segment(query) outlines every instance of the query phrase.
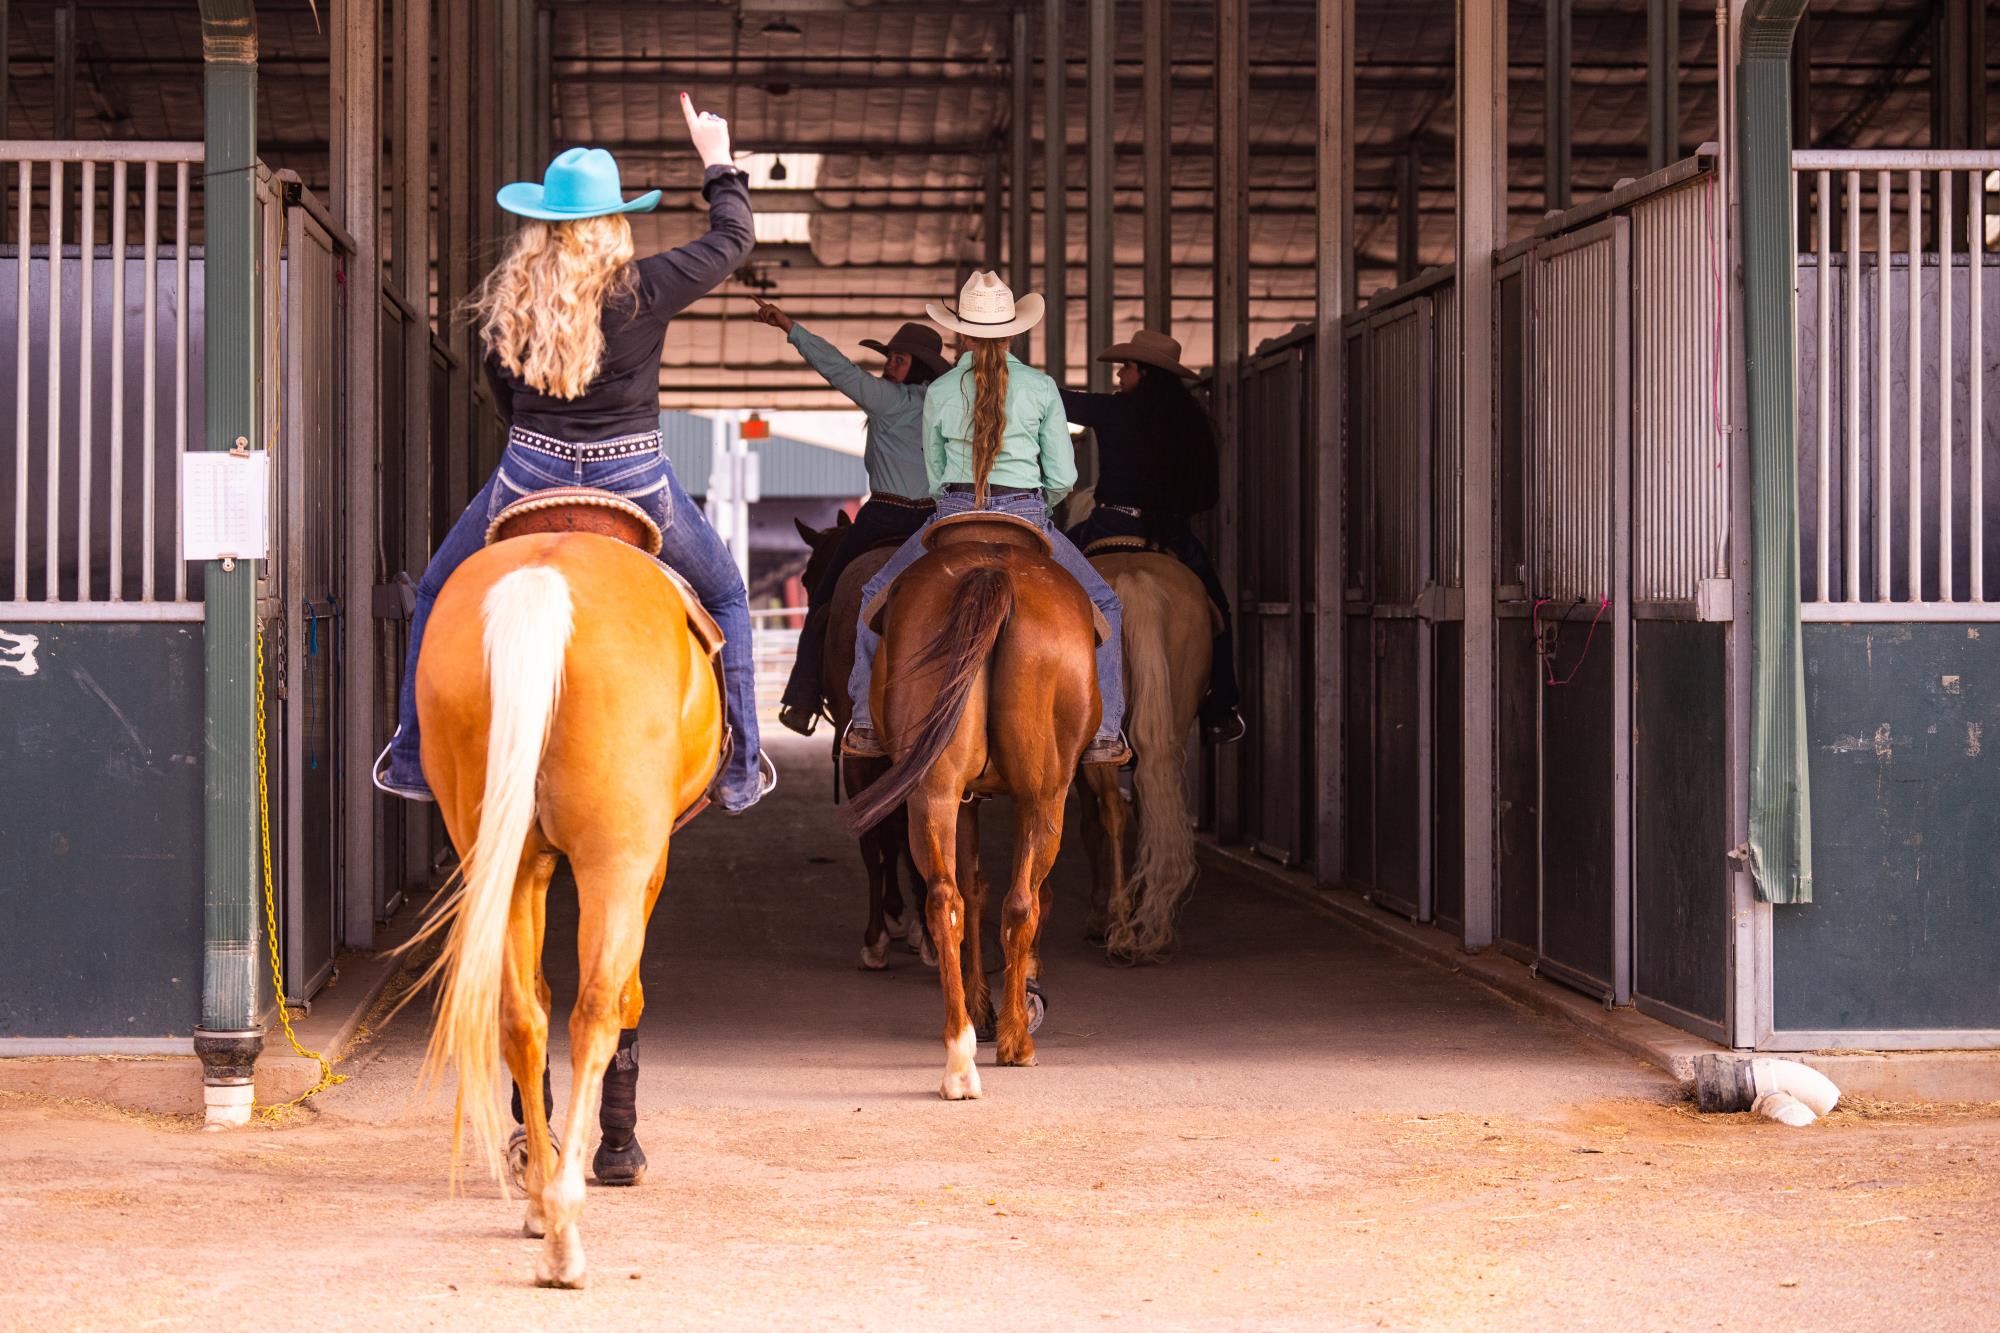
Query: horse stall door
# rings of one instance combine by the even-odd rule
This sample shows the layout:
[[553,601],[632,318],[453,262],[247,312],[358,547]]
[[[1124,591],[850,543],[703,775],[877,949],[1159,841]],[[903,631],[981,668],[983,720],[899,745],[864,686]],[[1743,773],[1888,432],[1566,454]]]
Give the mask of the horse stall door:
[[1289,866],[1304,860],[1301,784],[1304,727],[1312,712],[1299,675],[1302,628],[1299,581],[1304,430],[1300,410],[1303,364],[1296,340],[1252,362],[1245,387],[1246,424],[1243,487],[1246,499],[1245,569],[1248,594],[1239,614],[1246,639],[1255,695],[1251,754],[1247,758],[1246,838],[1258,852]]
[[1376,874],[1372,898],[1380,904],[1415,921],[1431,917],[1432,807],[1432,633],[1422,615],[1430,563],[1430,508],[1432,302],[1422,294],[1393,306],[1373,323],[1369,382],[1371,446],[1374,452],[1374,605],[1376,657],[1375,732]]
[[1540,696],[1543,687],[1525,589],[1528,578],[1528,405],[1531,388],[1530,367],[1529,268],[1518,258],[1500,269],[1498,277],[1499,336],[1496,396],[1498,433],[1496,603],[1497,674],[1495,831],[1498,884],[1496,934],[1501,950],[1530,962],[1538,958],[1540,935]]
[[1628,273],[1627,220],[1616,217],[1555,242],[1537,254],[1534,356],[1536,399],[1532,422],[1535,539],[1530,571],[1531,631],[1541,677],[1541,869],[1539,969],[1588,993],[1624,1003],[1630,991],[1630,717],[1629,496],[1626,453],[1629,444]]
[[1342,810],[1342,883],[1364,892],[1375,884],[1374,717],[1376,647],[1372,609],[1374,583],[1372,481],[1374,460],[1369,423],[1371,416],[1368,369],[1373,343],[1366,323],[1357,319],[1344,330],[1346,373],[1343,474],[1343,581],[1339,605],[1328,610],[1343,616],[1341,680]]
[[1462,935],[1464,903],[1463,659],[1462,456],[1459,416],[1458,302],[1455,284],[1436,288],[1431,349],[1431,457],[1429,501],[1432,581],[1426,623],[1432,643],[1432,744],[1431,749],[1433,914],[1439,925]]

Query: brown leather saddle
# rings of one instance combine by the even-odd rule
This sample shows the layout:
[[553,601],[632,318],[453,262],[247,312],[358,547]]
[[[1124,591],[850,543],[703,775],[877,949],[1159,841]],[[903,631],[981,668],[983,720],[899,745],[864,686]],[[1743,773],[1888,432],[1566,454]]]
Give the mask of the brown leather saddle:
[[1083,554],[1087,557],[1116,552],[1134,552],[1172,554],[1158,544],[1138,535],[1109,535],[1095,539],[1083,548]]
[[[655,558],[655,564],[680,601],[689,628],[710,663],[724,708],[720,765],[726,765],[733,746],[733,730],[727,720],[727,687],[720,653],[726,638],[695,592],[679,573],[658,559],[664,539],[660,527],[640,504],[626,497],[591,487],[561,487],[532,493],[507,505],[491,520],[486,533],[486,544],[529,535],[582,533],[609,537],[634,547]],[[706,794],[678,816],[674,828],[676,832],[709,804]]]
[[[969,511],[940,518],[922,533],[922,543],[927,550],[934,551],[957,545],[998,545],[1030,550],[1045,557],[1053,557],[1053,544],[1048,534],[1039,524],[1014,515],[990,511]],[[894,584],[892,580],[863,608],[862,621],[880,632],[882,615]],[[1092,618],[1096,640],[1101,645],[1110,635],[1110,626],[1103,614],[1092,604]]]

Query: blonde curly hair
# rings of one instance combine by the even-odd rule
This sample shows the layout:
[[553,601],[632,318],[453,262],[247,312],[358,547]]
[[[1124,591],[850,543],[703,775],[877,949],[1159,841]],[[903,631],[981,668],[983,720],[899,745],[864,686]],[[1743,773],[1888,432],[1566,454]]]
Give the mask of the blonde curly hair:
[[622,213],[564,222],[528,221],[516,234],[505,257],[484,279],[465,304],[468,317],[477,322],[483,347],[509,372],[547,397],[566,400],[580,397],[597,376],[604,350],[602,316],[605,300],[632,290],[635,284],[633,235],[629,221]]

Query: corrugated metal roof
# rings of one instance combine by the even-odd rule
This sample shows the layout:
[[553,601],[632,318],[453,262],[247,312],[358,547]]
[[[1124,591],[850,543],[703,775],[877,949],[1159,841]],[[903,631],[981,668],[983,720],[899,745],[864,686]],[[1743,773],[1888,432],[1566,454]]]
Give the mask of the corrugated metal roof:
[[[764,440],[750,441],[750,449],[759,456],[760,491],[766,499],[820,498],[844,499],[862,496],[869,488],[861,457],[800,440],[775,435]],[[710,418],[682,411],[663,411],[660,418],[663,446],[683,486],[691,496],[705,497],[712,463],[714,425]]]

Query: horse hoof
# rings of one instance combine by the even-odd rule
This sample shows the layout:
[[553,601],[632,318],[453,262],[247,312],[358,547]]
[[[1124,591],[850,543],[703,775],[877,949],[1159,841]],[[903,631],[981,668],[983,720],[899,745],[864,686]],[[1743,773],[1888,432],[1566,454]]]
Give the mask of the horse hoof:
[[[527,1187],[526,1177],[528,1161],[527,1137],[525,1128],[517,1126],[511,1133],[506,1149],[507,1168],[514,1187],[526,1193]],[[560,1145],[552,1131],[550,1141],[553,1155],[560,1158]]]
[[885,912],[884,925],[886,933],[889,938],[905,939],[908,937],[909,925],[900,914],[890,914]]
[[928,934],[920,935],[915,947],[924,966],[930,968],[936,968],[939,964],[939,959]]
[[546,1235],[546,1225],[543,1219],[535,1215],[532,1209],[524,1216],[522,1233],[525,1238],[536,1240],[543,1240]]
[[1039,1062],[1031,1044],[1026,1049],[1009,1052],[1004,1048],[996,1054],[996,1063],[1003,1066],[1014,1067],[1033,1067]]
[[874,944],[865,944],[860,953],[860,965],[865,970],[880,970],[885,969],[889,937],[885,936]]
[[947,1074],[940,1089],[940,1096],[946,1101],[972,1100],[981,1098],[983,1094],[976,1070],[969,1069],[962,1074]]
[[647,1168],[647,1158],[634,1137],[625,1147],[613,1149],[608,1141],[601,1142],[593,1158],[592,1173],[598,1184],[613,1187],[631,1187],[643,1183]]
[[1047,1013],[1047,1000],[1045,991],[1038,980],[1031,979],[1026,982],[1025,1002],[1028,1016],[1027,1030],[1031,1034],[1035,1033],[1042,1025]]

